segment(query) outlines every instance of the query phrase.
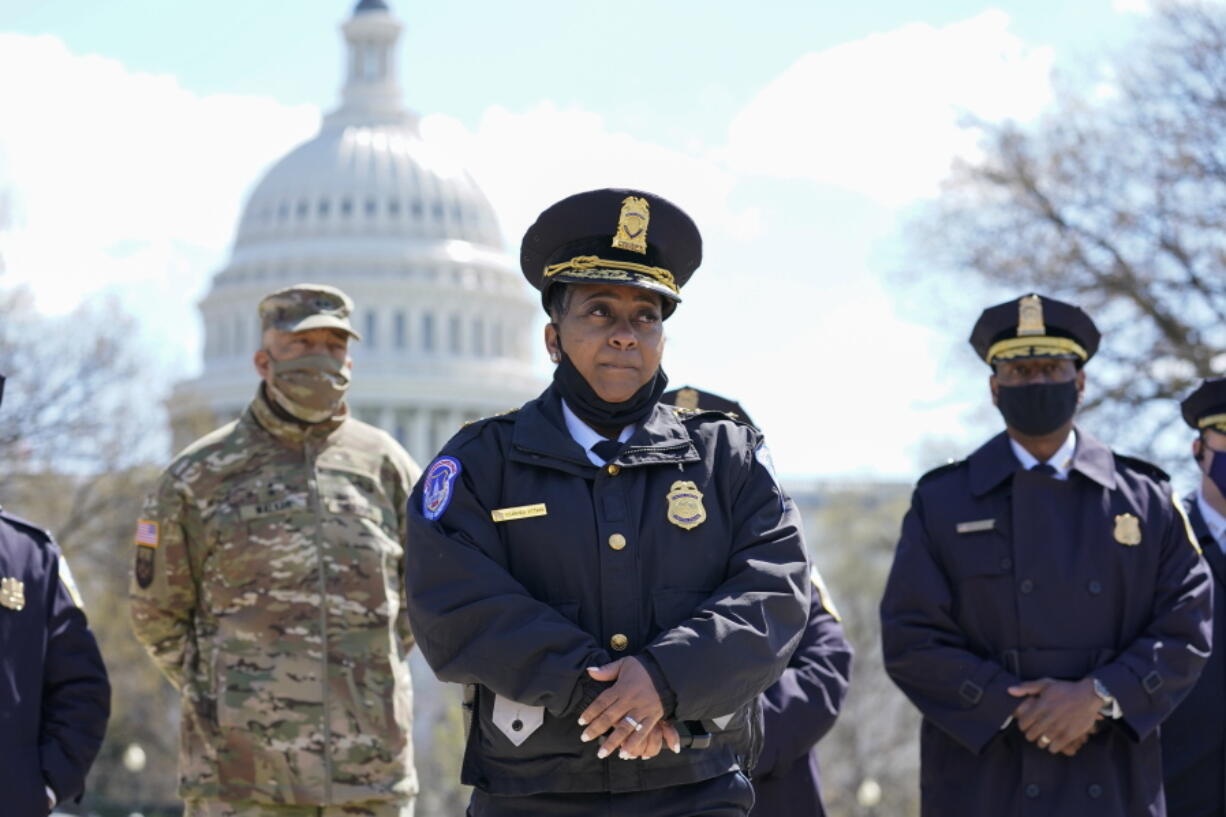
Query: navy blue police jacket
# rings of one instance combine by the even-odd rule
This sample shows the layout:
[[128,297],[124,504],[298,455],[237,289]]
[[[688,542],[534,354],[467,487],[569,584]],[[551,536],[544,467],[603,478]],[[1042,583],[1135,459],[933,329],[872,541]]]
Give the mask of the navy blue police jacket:
[[[925,817],[996,815],[1003,817],[1160,817],[1165,814],[1158,728],[1195,682],[1210,650],[1211,583],[1179,505],[1172,498],[1166,475],[1154,466],[1116,454],[1081,429],[1067,482],[1021,469],[1005,434],[995,437],[966,460],[935,470],[920,480],[907,513],[881,606],[883,653],[887,673],[921,712],[921,805]],[[1054,755],[1027,741],[1014,722],[1002,729],[1020,701],[1005,691],[1018,681],[1045,678],[1077,681],[1093,673],[1122,706],[1123,718],[1101,720],[1095,733],[1074,757]]]
[[[597,468],[567,432],[553,386],[516,412],[470,424],[451,439],[419,481],[410,499],[406,554],[406,602],[417,643],[439,679],[473,685],[472,716],[462,771],[462,782],[495,794],[524,795],[546,792],[627,792],[691,783],[749,767],[760,743],[759,695],[780,676],[803,630],[808,612],[808,576],[798,513],[765,463],[759,431],[726,415],[657,405],[609,465]],[[709,748],[660,753],[646,762],[596,758],[599,741],[581,742],[577,716],[605,685],[590,680],[584,669],[634,654],[643,656],[665,688],[666,717],[706,722],[715,733]]]
[[1226,814],[1226,651],[1223,647],[1226,633],[1226,557],[1210,532],[1193,494],[1185,499],[1185,506],[1214,582],[1213,642],[1215,646],[1198,681],[1184,700],[1161,726],[1161,739],[1167,806],[1170,817],[1221,817]]
[[781,677],[762,695],[764,736],[763,746],[754,770],[755,804],[750,817],[824,817],[825,811],[821,795],[820,776],[816,745],[834,724],[849,686],[853,652],[840,624],[815,581],[813,585],[809,618],[802,638]]
[[75,587],[61,576],[61,553],[47,532],[0,510],[0,755],[0,812],[9,817],[46,817],[48,785],[61,803],[81,797],[86,775],[102,743],[110,708],[110,688],[100,652],[83,613],[74,599]]

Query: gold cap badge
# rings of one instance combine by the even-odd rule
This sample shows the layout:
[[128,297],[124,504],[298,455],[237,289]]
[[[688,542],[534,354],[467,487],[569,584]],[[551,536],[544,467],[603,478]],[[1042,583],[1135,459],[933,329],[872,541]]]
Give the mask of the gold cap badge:
[[667,513],[668,519],[672,524],[687,530],[693,529],[706,520],[707,515],[702,502],[703,495],[692,481],[679,481],[673,483],[667,496],[669,504]]
[[1032,294],[1019,299],[1019,317],[1017,331],[1018,337],[1031,336],[1041,336],[1046,334],[1042,302],[1038,295]]
[[612,240],[612,247],[644,254],[647,250],[647,233],[650,217],[649,203],[644,197],[628,196],[623,200],[616,232]]
[[1142,540],[1142,534],[1139,519],[1131,513],[1126,513],[1115,516],[1114,537],[1118,543],[1127,546],[1138,546]]
[[698,409],[698,393],[695,389],[689,388],[683,388],[677,392],[675,399],[675,407],[694,410]]
[[23,610],[25,603],[23,582],[14,578],[2,578],[0,582],[0,606],[17,611]]

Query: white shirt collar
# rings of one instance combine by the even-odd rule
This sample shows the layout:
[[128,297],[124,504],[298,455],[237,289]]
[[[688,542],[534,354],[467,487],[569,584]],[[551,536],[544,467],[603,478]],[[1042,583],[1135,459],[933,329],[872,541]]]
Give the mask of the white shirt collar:
[[1225,552],[1226,550],[1226,542],[1224,538],[1226,534],[1226,517],[1210,505],[1204,495],[1202,484],[1197,490],[1197,500],[1199,509],[1212,537]]
[[[1060,480],[1067,480],[1076,450],[1077,436],[1074,428],[1061,446],[1047,462],[1056,470],[1054,478]],[[1037,459],[1014,439],[1010,436],[1009,441],[1015,455],[1024,469],[1029,470],[1040,463]]]
[[[561,402],[563,415],[568,431],[572,437],[584,450],[589,460],[596,466],[604,466],[607,462],[593,452],[591,446],[606,439],[580,419],[570,408],[563,398]],[[632,436],[635,429],[634,423],[624,426],[618,437],[618,442],[624,443]]]

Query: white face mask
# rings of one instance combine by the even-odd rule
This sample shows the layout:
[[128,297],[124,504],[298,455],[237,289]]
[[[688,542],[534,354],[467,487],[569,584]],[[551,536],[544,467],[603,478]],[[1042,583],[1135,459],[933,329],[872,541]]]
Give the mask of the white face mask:
[[283,361],[273,360],[270,353],[272,377],[269,385],[269,392],[275,401],[292,416],[306,423],[319,423],[331,418],[339,409],[350,384],[350,367],[327,355],[310,355]]

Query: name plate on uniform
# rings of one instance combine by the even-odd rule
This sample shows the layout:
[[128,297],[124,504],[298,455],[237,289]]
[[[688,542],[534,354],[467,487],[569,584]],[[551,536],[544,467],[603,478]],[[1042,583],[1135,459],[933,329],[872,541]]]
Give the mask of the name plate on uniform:
[[544,503],[535,504],[491,510],[492,520],[497,523],[547,515],[547,509]]
[[995,526],[995,518],[961,522],[957,524],[956,529],[957,533],[961,534],[983,532],[993,530]]

